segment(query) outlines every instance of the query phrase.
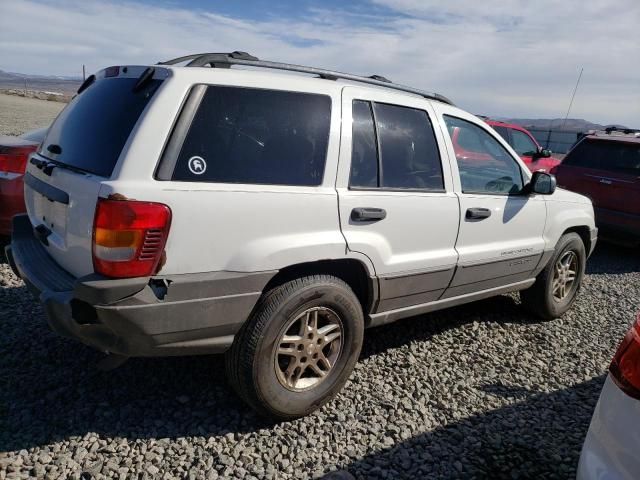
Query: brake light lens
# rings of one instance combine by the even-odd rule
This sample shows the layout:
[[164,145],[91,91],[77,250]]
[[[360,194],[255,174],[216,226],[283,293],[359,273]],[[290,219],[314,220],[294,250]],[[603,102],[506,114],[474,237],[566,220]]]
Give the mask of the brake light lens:
[[620,389],[633,398],[640,399],[640,314],[632,327],[627,333],[617,350],[609,369],[613,379]]
[[93,235],[93,264],[96,272],[109,277],[122,278],[149,276],[156,273],[164,254],[164,249],[168,235],[171,221],[171,211],[168,206],[159,203],[124,200],[99,199],[96,210]]
[[25,173],[27,161],[30,154],[36,150],[37,146],[29,147],[6,147],[0,146],[0,172],[24,174]]

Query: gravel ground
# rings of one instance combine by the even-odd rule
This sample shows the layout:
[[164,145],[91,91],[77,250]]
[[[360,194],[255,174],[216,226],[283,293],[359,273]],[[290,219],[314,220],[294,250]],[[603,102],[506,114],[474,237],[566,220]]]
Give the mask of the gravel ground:
[[337,399],[310,417],[275,425],[259,418],[239,401],[225,381],[221,356],[132,360],[108,374],[94,368],[101,355],[78,343],[57,337],[46,327],[43,311],[5,264],[0,264],[0,320],[3,330],[0,339],[0,479],[33,476],[79,478],[83,471],[99,478],[317,478],[335,469],[345,469],[358,478],[574,478],[582,442],[613,352],[640,306],[640,254],[602,244],[589,262],[584,287],[573,310],[557,321],[539,322],[521,310],[516,296],[504,296],[367,331],[362,356],[350,381]]
[[18,135],[37,128],[46,127],[51,123],[66,104],[58,102],[27,98],[11,95],[0,94],[0,134],[11,135]]

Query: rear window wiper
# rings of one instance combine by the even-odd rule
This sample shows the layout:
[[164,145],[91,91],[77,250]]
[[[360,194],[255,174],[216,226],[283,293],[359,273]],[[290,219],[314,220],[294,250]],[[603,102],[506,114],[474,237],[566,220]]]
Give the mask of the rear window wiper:
[[31,158],[30,163],[47,175],[51,176],[52,171],[56,168],[60,168],[72,171],[79,174],[86,175],[87,172],[79,168],[68,165],[60,162],[56,162],[51,160],[40,160],[36,158]]

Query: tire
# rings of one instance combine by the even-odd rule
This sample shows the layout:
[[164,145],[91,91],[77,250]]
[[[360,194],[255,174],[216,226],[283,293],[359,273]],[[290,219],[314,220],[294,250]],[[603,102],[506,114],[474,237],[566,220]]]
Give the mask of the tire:
[[[556,246],[554,254],[543,270],[539,273],[533,286],[519,293],[523,304],[526,308],[542,319],[548,320],[560,317],[571,308],[580,288],[584,275],[586,260],[586,253],[584,243],[577,233],[569,233],[562,236]],[[554,277],[558,263],[561,259],[565,264],[570,255],[571,251],[575,256],[575,279],[571,285],[565,289],[564,297],[558,299],[554,292]]]
[[[355,366],[362,346],[364,327],[363,310],[355,294],[345,282],[330,275],[314,275],[295,279],[275,288],[263,295],[251,316],[236,335],[233,343],[226,355],[226,368],[229,381],[240,397],[262,415],[282,420],[287,420],[307,415],[332,399],[342,388]],[[293,343],[284,341],[296,338]],[[320,370],[326,373],[320,378]],[[313,330],[314,320],[317,328]]]

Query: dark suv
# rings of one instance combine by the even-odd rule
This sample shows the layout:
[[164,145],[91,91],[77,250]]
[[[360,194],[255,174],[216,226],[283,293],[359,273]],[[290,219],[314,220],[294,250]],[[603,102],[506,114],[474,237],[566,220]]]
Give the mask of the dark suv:
[[634,244],[640,244],[640,131],[636,130],[619,131],[611,130],[592,132],[581,139],[570,151],[561,164],[554,169],[559,185],[590,197],[593,203],[598,227],[611,238]]

